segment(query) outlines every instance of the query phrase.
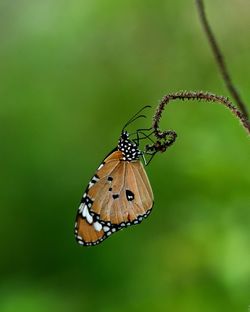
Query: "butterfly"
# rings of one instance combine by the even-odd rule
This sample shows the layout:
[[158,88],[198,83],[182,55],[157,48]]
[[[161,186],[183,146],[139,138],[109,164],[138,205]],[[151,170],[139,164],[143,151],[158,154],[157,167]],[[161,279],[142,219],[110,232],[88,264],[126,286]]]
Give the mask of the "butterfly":
[[99,244],[114,233],[129,226],[141,223],[150,213],[152,209],[154,201],[152,189],[144,167],[140,159],[142,156],[145,162],[144,152],[139,149],[139,140],[149,136],[139,137],[140,130],[137,130],[137,139],[131,139],[130,135],[125,129],[128,125],[140,117],[146,117],[138,114],[143,110],[141,110],[129,120],[123,128],[117,146],[104,160],[99,167],[90,181],[82,198],[77,213],[75,225],[75,236],[78,243],[84,246],[93,246]]

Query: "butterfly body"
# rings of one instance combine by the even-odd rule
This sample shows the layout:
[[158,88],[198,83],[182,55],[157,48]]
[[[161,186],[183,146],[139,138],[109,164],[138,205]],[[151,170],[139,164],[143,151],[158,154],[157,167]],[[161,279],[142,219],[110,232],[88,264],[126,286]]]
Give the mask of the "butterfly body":
[[143,154],[139,149],[138,144],[129,139],[129,135],[126,131],[122,131],[117,148],[108,155],[99,167],[90,182],[81,200],[76,219],[75,228],[75,236],[79,244],[86,246],[90,246],[97,245],[112,234],[128,226],[138,224],[150,214],[153,204],[153,193],[146,173],[140,158]]

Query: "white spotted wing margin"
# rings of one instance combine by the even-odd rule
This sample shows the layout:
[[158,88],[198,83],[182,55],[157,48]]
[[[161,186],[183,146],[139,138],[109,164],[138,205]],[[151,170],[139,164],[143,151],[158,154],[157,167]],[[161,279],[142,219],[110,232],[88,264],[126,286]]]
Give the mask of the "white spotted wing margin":
[[98,221],[94,215],[90,211],[91,205],[93,204],[93,200],[88,196],[88,192],[91,187],[97,182],[98,182],[99,178],[97,174],[100,169],[104,166],[106,158],[114,152],[118,148],[116,148],[111,152],[110,152],[97,169],[96,173],[90,181],[80,202],[80,206],[79,206],[76,218],[74,232],[76,240],[80,245],[85,246],[93,246],[98,244],[108,237],[112,232],[109,227],[103,227]]
[[86,246],[92,246],[97,245],[117,231],[129,226],[139,224],[149,215],[153,206],[153,193],[144,168],[140,160],[131,161],[123,160],[123,156],[121,151],[115,149],[104,161],[99,167],[94,176],[91,180],[81,201],[76,219],[75,228],[75,234],[77,242],[81,245]]
[[[95,226],[95,222],[93,222],[93,225],[88,224],[79,212],[76,218],[75,227],[75,236],[76,240],[79,245],[88,247],[97,245],[104,241],[106,239],[112,234],[127,227],[139,224],[146,218],[150,215],[150,214],[152,210],[151,208],[145,215],[142,215],[137,218],[139,219],[132,221],[134,222],[124,222],[117,226],[111,225],[113,226],[102,225],[102,230],[103,228],[104,233],[100,233],[102,234],[99,239],[97,233],[98,231]],[[84,235],[78,235],[80,234],[79,230],[79,223],[81,226],[81,223],[85,223],[84,227],[91,227],[88,231],[94,232],[95,234],[96,239],[93,241],[88,241],[83,239]],[[97,221],[96,225],[97,224],[101,224]],[[92,234],[93,237],[93,233]]]

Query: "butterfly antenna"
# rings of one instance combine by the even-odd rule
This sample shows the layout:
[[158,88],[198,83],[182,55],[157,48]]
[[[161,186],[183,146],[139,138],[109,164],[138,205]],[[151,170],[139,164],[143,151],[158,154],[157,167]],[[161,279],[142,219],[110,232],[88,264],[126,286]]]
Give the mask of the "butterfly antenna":
[[124,130],[128,125],[132,123],[139,118],[146,118],[146,116],[144,115],[139,115],[143,110],[147,108],[151,108],[151,106],[149,105],[144,106],[142,109],[141,109],[127,122],[122,129],[123,132]]

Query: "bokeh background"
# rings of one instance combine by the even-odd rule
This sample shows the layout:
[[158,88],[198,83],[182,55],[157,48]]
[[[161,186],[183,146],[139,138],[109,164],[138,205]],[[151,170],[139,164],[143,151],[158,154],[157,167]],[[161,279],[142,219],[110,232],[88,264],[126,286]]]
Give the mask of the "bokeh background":
[[[119,232],[97,247],[83,248],[76,244],[73,235],[74,219],[83,190],[104,156],[116,145],[122,125],[139,109],[148,103],[154,107],[165,93],[181,90],[207,90],[219,94],[228,95],[217,69],[198,19],[194,1],[138,0],[119,1],[111,0],[58,1],[48,0],[1,0],[0,5],[0,133],[1,138],[0,213],[0,312],[91,311],[179,311],[196,312],[247,311],[250,300],[250,149],[249,138],[228,110],[219,105],[195,102],[174,102],[166,109],[161,126],[166,129],[175,129],[179,140],[164,154],[158,155],[147,169],[155,195],[154,212],[141,225]],[[250,6],[247,0],[231,0],[220,2],[212,0],[207,3],[207,11],[236,83],[246,102],[250,100],[250,74],[249,51]],[[133,127],[149,126],[153,112],[149,110],[147,120],[138,121]]]

